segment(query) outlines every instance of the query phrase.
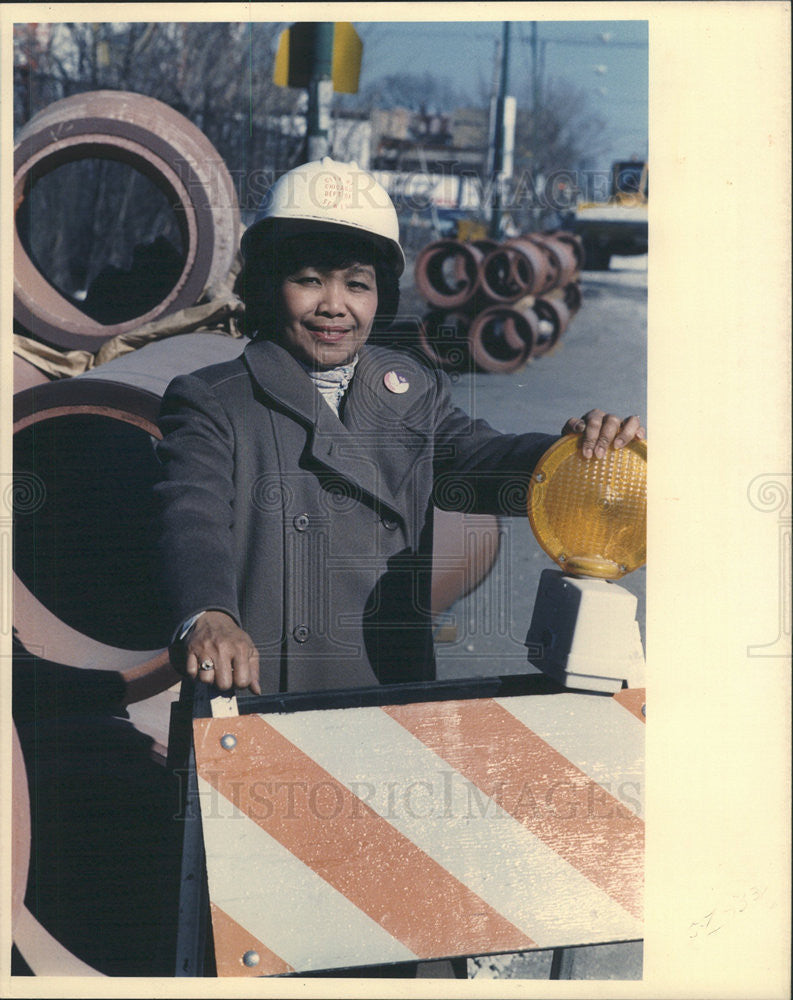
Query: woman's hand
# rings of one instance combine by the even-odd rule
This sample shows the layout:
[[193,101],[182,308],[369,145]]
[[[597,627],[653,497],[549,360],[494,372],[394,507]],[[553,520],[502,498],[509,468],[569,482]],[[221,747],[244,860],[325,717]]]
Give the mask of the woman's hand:
[[622,448],[635,438],[640,440],[646,438],[646,432],[637,415],[626,418],[621,418],[613,414],[608,414],[599,409],[592,409],[580,418],[570,418],[563,427],[562,434],[583,433],[582,453],[585,459],[593,457],[600,458],[604,457],[609,447]]
[[185,657],[184,672],[190,677],[206,683],[213,683],[221,692],[233,688],[249,688],[255,694],[261,694],[259,682],[259,653],[247,633],[239,627],[229,615],[219,611],[206,611],[199,619],[181,643]]

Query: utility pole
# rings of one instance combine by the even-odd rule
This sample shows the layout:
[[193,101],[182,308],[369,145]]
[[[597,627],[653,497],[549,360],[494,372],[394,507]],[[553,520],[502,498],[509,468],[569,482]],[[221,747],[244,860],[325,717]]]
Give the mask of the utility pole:
[[332,68],[334,33],[334,23],[319,22],[314,24],[313,43],[313,58],[308,89],[307,134],[306,150],[308,161],[317,160],[328,154],[329,145],[330,111],[333,93]]
[[532,114],[536,117],[540,102],[540,63],[539,59],[538,26],[535,20],[531,24],[532,75]]
[[501,235],[503,211],[503,198],[506,175],[512,173],[512,154],[514,143],[514,127],[515,105],[514,98],[507,97],[509,66],[510,22],[504,21],[502,31],[502,42],[498,94],[491,109],[491,158],[492,206],[490,222],[490,236],[498,240]]
[[[531,21],[531,30],[532,74],[532,99],[530,137],[531,137],[530,159],[533,178],[533,188],[538,182],[537,157],[539,134],[538,121],[541,102],[541,80],[538,33],[538,26],[536,21]],[[540,213],[535,206],[532,210],[533,221],[535,225],[539,222]]]

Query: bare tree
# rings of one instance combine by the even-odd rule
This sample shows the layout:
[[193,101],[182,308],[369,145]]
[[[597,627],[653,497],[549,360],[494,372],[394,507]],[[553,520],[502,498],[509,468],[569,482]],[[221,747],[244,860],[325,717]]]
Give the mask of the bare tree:
[[582,158],[596,157],[607,149],[606,125],[603,119],[589,111],[587,91],[572,87],[564,81],[552,80],[545,86],[542,100],[535,112],[531,111],[531,104],[527,94],[518,95],[519,110],[516,139],[516,160],[523,166],[529,166],[537,174],[548,174],[555,171],[574,169]]
[[385,109],[400,107],[422,114],[447,112],[466,103],[466,96],[462,90],[451,83],[447,77],[438,77],[428,71],[422,73],[410,73],[390,74],[378,78],[364,88],[359,96],[360,103],[365,107]]
[[196,124],[214,145],[239,183],[242,208],[249,208],[246,197],[246,174],[255,168],[279,172],[293,165],[300,148],[293,137],[282,135],[280,116],[295,114],[302,93],[274,85],[272,75],[276,41],[284,25],[272,22],[153,23],[73,23],[15,26],[15,124],[17,128],[50,102],[73,93],[97,89],[127,90],[152,96],[175,108]]

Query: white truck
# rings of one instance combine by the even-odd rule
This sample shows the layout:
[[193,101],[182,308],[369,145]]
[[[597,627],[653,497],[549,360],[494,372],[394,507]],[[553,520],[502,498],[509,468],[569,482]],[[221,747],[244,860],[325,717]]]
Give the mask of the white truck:
[[612,166],[611,183],[611,193],[607,202],[580,202],[576,207],[571,227],[582,238],[585,254],[584,268],[590,270],[608,270],[612,255],[637,255],[646,253],[648,248],[648,171],[647,162],[631,161],[616,161]]

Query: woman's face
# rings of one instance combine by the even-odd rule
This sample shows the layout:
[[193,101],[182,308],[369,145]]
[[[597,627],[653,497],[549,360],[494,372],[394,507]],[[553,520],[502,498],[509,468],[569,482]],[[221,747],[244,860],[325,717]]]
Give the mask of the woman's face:
[[324,269],[312,266],[304,266],[286,275],[280,287],[277,336],[280,343],[298,359],[319,369],[336,367],[349,361],[366,341],[370,333],[378,304],[375,270],[372,265],[354,263],[340,269]]

